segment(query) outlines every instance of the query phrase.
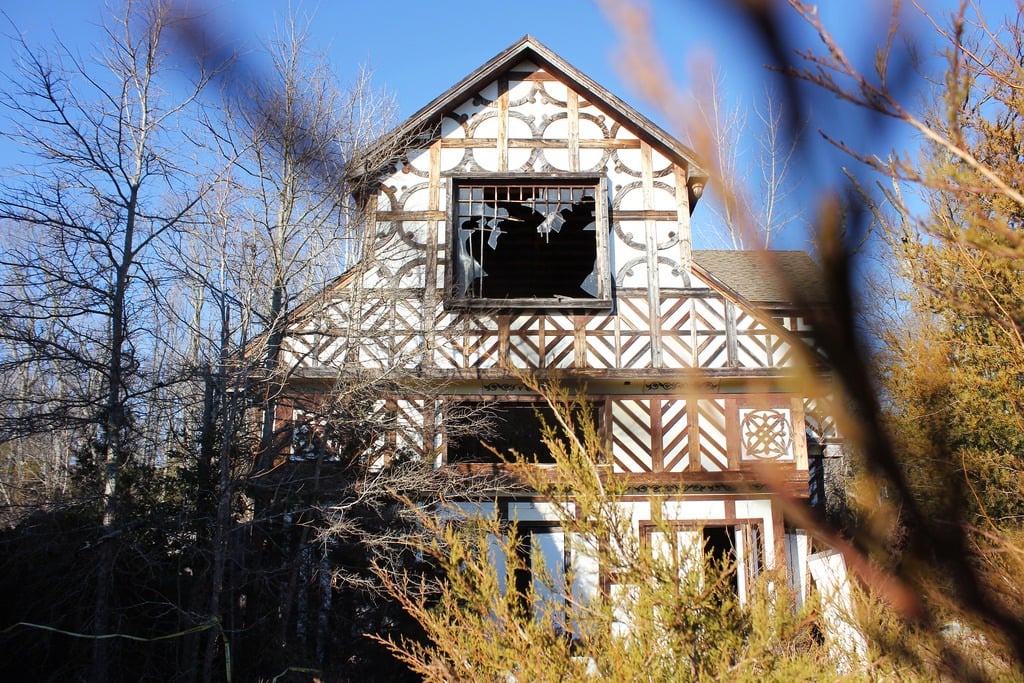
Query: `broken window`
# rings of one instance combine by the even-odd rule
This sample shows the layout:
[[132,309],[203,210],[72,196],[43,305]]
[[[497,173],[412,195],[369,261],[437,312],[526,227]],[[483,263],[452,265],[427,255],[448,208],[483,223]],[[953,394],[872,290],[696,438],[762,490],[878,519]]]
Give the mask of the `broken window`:
[[453,179],[453,238],[450,301],[457,305],[530,307],[534,306],[591,307],[610,302],[609,267],[607,253],[607,211],[602,182],[596,177],[560,177],[526,182],[507,179]]
[[294,409],[291,424],[292,432],[289,459],[295,461],[324,459],[335,462],[338,458],[338,442],[337,435],[333,433],[330,422],[324,417],[301,409]]

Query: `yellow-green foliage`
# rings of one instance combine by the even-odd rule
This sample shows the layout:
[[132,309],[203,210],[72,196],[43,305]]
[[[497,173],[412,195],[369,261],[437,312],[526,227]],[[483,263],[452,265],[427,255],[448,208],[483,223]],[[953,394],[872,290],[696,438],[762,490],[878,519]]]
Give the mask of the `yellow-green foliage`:
[[[1024,274],[1019,266],[1024,253],[1020,232],[1024,209],[1011,193],[1000,189],[993,177],[1019,190],[1024,181],[1020,152],[1024,143],[1024,71],[1018,57],[1023,44],[1019,22],[990,34],[971,27],[971,21],[954,22],[946,77],[927,121],[938,137],[954,145],[961,154],[950,154],[950,144],[932,144],[914,169],[927,209],[914,220],[907,211],[899,228],[890,229],[896,266],[908,277],[907,306],[902,324],[884,326],[886,389],[892,401],[895,433],[906,454],[911,483],[934,504],[931,512],[956,524],[958,515],[966,511],[968,523],[1019,526],[1024,505],[1024,343],[1021,326],[1024,316]],[[965,164],[964,153],[976,162]]]
[[[424,628],[426,641],[402,640],[388,642],[394,653],[427,680],[530,681],[602,680],[616,681],[769,680],[819,680],[830,678],[830,664],[811,627],[814,616],[794,610],[785,590],[785,577],[766,572],[751,588],[747,604],[741,606],[726,580],[732,567],[718,566],[691,548],[642,543],[620,503],[626,489],[603,468],[602,442],[587,413],[565,393],[549,387],[538,387],[554,408],[559,424],[547,426],[545,441],[556,463],[553,469],[522,468],[529,485],[555,505],[556,515],[575,556],[600,564],[605,589],[587,598],[572,594],[573,577],[553,577],[534,570],[533,579],[543,590],[528,589],[526,596],[506,587],[504,578],[522,567],[515,530],[493,516],[473,516],[464,509],[422,513],[422,523],[433,530],[433,540],[416,548],[437,564],[441,579],[433,583],[380,573],[389,591]],[[654,533],[676,539],[670,524],[656,520]],[[655,510],[663,493],[649,493]]]

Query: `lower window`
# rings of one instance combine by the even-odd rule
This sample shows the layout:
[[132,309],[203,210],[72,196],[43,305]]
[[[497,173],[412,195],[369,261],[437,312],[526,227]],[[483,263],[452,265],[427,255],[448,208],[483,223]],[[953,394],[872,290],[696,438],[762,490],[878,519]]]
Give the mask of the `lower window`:
[[763,548],[762,527],[759,520],[732,523],[720,522],[673,522],[669,527],[673,536],[651,523],[641,525],[641,532],[644,539],[655,551],[677,557],[681,571],[688,571],[693,565],[694,554],[698,549],[709,562],[708,568],[712,571],[725,571],[726,585],[742,602],[746,601],[751,582],[763,571]]

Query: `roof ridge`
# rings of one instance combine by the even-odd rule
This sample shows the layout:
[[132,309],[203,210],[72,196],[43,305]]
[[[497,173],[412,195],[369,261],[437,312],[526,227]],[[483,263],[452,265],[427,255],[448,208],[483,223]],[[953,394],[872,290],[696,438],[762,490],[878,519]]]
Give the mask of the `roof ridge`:
[[658,147],[690,170],[688,183],[707,183],[708,174],[699,161],[695,152],[628,104],[594,81],[532,35],[526,34],[435,98],[368,147],[360,157],[351,161],[349,174],[354,177],[362,177],[376,172],[394,160],[394,151],[412,143],[417,137],[426,133],[436,136],[435,120],[464,99],[484,86],[503,72],[512,68],[521,57],[531,56],[543,63],[539,65],[586,93],[594,104],[601,106],[636,126],[642,138]]

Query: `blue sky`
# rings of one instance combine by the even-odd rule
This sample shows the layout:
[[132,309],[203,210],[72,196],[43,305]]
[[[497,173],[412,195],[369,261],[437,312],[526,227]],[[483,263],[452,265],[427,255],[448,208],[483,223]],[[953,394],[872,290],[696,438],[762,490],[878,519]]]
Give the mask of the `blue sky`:
[[[291,7],[300,17],[309,15],[313,44],[324,49],[344,82],[362,63],[372,68],[375,84],[391,91],[398,99],[400,119],[409,115],[526,33],[532,34],[588,75],[679,136],[663,113],[642,101],[615,64],[620,36],[596,3],[589,0],[392,0],[388,1],[322,0],[315,2],[293,0]],[[650,19],[661,51],[679,88],[689,88],[688,75],[694,64],[722,70],[727,104],[738,102],[749,106],[763,91],[766,57],[753,49],[751,37],[709,0],[650,0]],[[101,34],[98,27],[107,9],[103,0],[0,0],[2,11],[32,46],[47,46],[57,34],[72,49],[89,55]],[[822,2],[821,15],[853,58],[870,71],[873,45],[883,39],[890,5],[883,0]],[[205,6],[225,37],[243,42],[254,49],[274,31],[275,24],[289,14],[289,3],[266,0],[182,0],[191,7]],[[884,135],[824,97],[815,101],[816,115],[833,124],[850,116],[846,135],[883,153],[895,145],[905,146],[913,141]],[[814,35],[795,21],[789,34],[800,44],[817,47]],[[1011,0],[986,1],[984,11],[1001,14],[1015,5]],[[794,230],[778,247],[805,247],[806,236]],[[10,68],[9,42],[4,39],[0,53],[0,70]],[[911,26],[922,22],[912,7],[907,15]],[[800,182],[827,181],[814,172]],[[928,6],[950,7],[952,0],[941,0]],[[935,47],[925,43],[921,51],[926,57]],[[6,21],[2,33],[9,36],[14,29]],[[825,164],[838,172],[839,161]],[[0,156],[10,153],[0,146]]]
[[[372,67],[376,82],[398,95],[401,117],[409,115],[459,79],[529,32],[608,89],[638,105],[613,65],[617,34],[596,3],[589,0],[519,0],[513,3],[490,0],[424,0],[287,2],[270,0],[211,0],[204,5],[225,34],[254,48],[274,31],[276,22],[288,16],[290,7],[300,16],[310,16],[314,44],[329,50],[331,60],[343,77],[361,63]],[[34,46],[49,44],[56,33],[69,45],[87,53],[100,34],[98,25],[107,9],[104,0],[42,0],[36,3],[19,0],[0,0],[2,11]],[[724,45],[735,44],[735,35],[721,36],[720,19],[704,2],[655,2],[652,21],[680,80],[685,77],[685,62],[690,54],[718,52],[721,42],[713,37],[725,38]]]

